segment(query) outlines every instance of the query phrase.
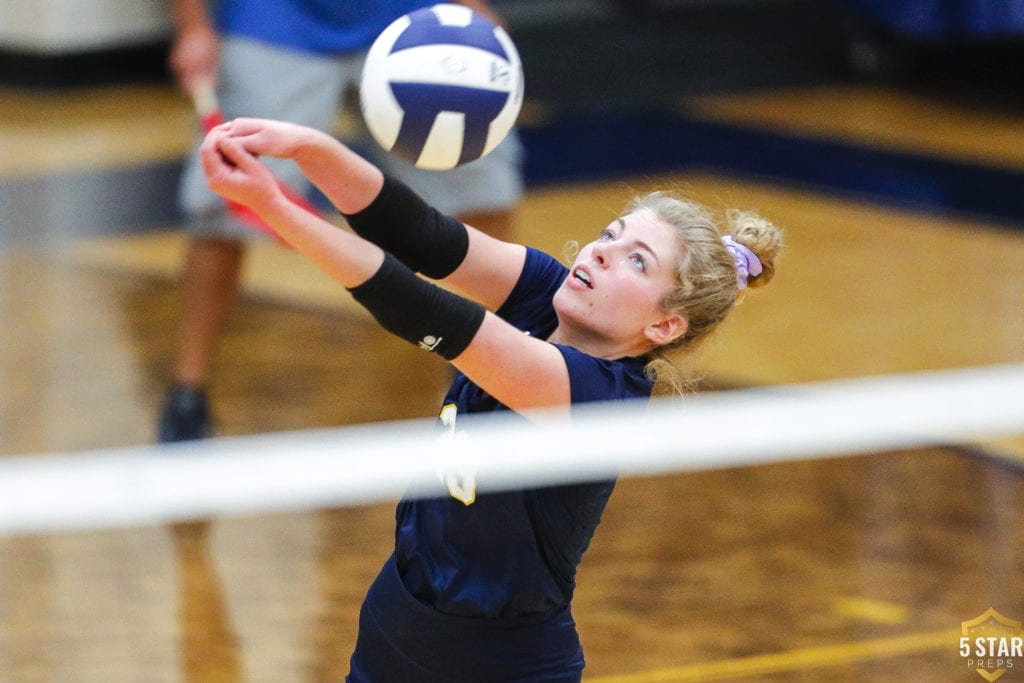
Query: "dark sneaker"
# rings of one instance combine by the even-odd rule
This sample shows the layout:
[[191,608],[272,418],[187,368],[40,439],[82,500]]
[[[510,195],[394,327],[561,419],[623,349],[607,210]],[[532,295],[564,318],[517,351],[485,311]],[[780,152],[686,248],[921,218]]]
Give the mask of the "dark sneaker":
[[207,398],[205,391],[188,387],[176,386],[170,390],[160,417],[158,428],[158,442],[169,443],[208,438],[211,434],[211,422]]

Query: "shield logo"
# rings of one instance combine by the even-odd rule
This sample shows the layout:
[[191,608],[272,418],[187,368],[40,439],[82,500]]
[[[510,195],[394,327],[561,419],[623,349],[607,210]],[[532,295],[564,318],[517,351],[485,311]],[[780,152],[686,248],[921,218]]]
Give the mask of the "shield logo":
[[[989,608],[984,613],[973,619],[961,623],[963,637],[969,638],[969,642],[974,643],[977,638],[993,639],[997,642],[1011,641],[1016,638],[1018,643],[1022,633],[1022,625],[1020,621],[1015,621],[1004,616],[993,608]],[[986,668],[980,667],[975,669],[979,675],[989,681],[994,681],[1000,678],[1006,672],[1006,668],[999,668],[992,671]],[[993,656],[985,658],[998,661],[992,652],[986,653]]]

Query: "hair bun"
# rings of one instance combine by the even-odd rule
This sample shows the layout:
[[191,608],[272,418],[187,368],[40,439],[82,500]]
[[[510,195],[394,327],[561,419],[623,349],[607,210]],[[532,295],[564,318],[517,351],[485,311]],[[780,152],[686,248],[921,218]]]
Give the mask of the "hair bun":
[[772,223],[755,212],[745,211],[737,209],[729,209],[726,214],[730,234],[735,241],[745,246],[753,252],[761,263],[762,271],[757,275],[751,275],[748,281],[748,287],[753,288],[766,285],[774,278],[775,260],[783,245],[782,232]]

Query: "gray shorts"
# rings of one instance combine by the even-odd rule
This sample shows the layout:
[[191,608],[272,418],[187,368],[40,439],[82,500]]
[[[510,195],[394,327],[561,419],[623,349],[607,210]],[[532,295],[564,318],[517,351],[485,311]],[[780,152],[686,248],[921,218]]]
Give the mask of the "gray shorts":
[[[341,111],[358,86],[363,55],[328,57],[284,49],[248,39],[227,37],[222,41],[218,94],[226,119],[243,116],[285,120],[323,130],[334,131]],[[450,214],[511,208],[520,201],[523,193],[521,144],[514,130],[502,143],[486,157],[449,171],[439,172],[419,169],[403,159],[383,152],[363,131],[347,142],[367,151],[367,156],[384,170],[407,183],[429,203],[444,213]],[[224,210],[223,200],[208,189],[197,159],[198,141],[186,163],[179,190],[178,205],[185,216],[187,228],[194,233],[214,236],[248,238],[262,233],[239,222]],[[293,162],[267,158],[267,163],[282,181],[301,191],[308,188],[308,183]]]

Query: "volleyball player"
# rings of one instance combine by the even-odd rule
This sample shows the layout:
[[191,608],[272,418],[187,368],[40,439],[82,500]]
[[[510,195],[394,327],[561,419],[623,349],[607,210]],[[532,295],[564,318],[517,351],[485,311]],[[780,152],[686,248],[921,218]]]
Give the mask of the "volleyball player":
[[[570,269],[538,250],[496,239],[430,208],[411,191],[331,137],[310,128],[275,121],[239,119],[213,130],[202,144],[201,159],[211,190],[253,208],[281,237],[339,281],[386,329],[447,359],[460,371],[447,394],[440,416],[450,430],[466,424],[462,416],[504,410],[525,412],[538,407],[570,413],[574,404],[649,398],[657,381],[675,383],[671,356],[689,351],[723,320],[744,290],[770,282],[782,236],[772,224],[751,213],[728,212],[730,234],[721,237],[709,212],[697,204],[659,192],[640,197],[579,251]],[[577,567],[590,542],[615,482],[603,481],[477,495],[473,478],[450,477],[435,497],[404,499],[398,505],[395,550],[370,588],[361,610],[359,633],[348,676],[349,681],[579,680],[585,662],[570,608]],[[336,228],[288,201],[258,156],[291,158],[347,218],[356,233]],[[444,281],[443,290],[415,273]]]

